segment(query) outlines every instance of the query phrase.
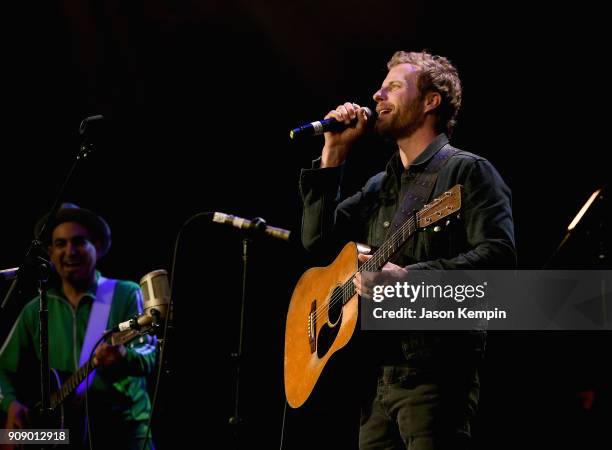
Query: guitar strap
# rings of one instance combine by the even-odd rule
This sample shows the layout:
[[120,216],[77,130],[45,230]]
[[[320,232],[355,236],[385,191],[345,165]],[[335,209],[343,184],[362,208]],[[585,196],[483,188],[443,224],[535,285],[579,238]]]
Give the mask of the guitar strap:
[[[117,280],[105,278],[99,275],[95,299],[94,299],[83,344],[81,351],[79,363],[79,367],[85,364],[89,359],[93,347],[103,334],[107,328],[109,315],[116,284]],[[85,379],[79,386],[76,391],[78,395],[84,394],[85,385]],[[88,381],[90,385],[96,370],[95,369],[90,372]]]
[[387,238],[391,235],[415,214],[415,212],[421,209],[430,197],[437,179],[440,170],[447,161],[455,154],[460,151],[447,143],[432,157],[425,168],[416,174],[414,178],[408,183],[407,190],[400,206],[396,212],[392,221],[392,224],[387,234]]

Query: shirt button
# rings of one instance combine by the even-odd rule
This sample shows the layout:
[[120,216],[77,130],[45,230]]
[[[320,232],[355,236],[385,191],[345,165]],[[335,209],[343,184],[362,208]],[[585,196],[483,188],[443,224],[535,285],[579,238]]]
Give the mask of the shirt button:
[[390,222],[389,221],[385,221],[383,224],[384,229],[385,228],[388,228],[390,226]]

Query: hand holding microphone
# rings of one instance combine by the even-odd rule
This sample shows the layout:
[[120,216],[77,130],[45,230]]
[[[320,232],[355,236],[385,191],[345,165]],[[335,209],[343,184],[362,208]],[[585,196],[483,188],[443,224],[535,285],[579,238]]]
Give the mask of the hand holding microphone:
[[355,103],[347,102],[328,113],[323,120],[310,123],[294,129],[290,132],[290,138],[295,139],[304,136],[310,136],[324,134],[325,138],[325,145],[322,154],[321,167],[332,167],[340,165],[346,158],[350,148],[356,140],[364,134],[369,119],[375,120],[375,115],[370,108],[362,107]]
[[325,144],[322,152],[321,161],[321,168],[338,166],[344,162],[352,145],[364,134],[368,119],[372,114],[370,108],[363,108],[355,103],[346,102],[335,109],[329,112],[326,118],[332,118],[344,126],[338,131],[330,131],[324,133],[325,139]]
[[[357,117],[354,117],[347,122],[342,119],[330,115],[336,110],[330,112],[323,120],[311,122],[290,130],[290,139],[296,139],[304,137],[321,135],[327,132],[341,131],[348,127],[352,124],[356,122]],[[356,103],[347,103],[344,105],[339,106],[337,110],[341,113],[349,112],[354,108],[363,110],[368,119],[375,114],[370,108],[366,107],[361,108]]]

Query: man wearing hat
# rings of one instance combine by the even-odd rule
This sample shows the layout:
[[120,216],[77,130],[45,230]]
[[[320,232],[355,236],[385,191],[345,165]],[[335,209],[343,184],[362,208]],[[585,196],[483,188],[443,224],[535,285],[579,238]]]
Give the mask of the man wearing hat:
[[[70,374],[86,363],[96,342],[106,330],[143,312],[142,294],[137,283],[105,278],[96,269],[97,262],[109,251],[111,244],[110,228],[105,220],[92,212],[66,202],[50,221],[41,239],[48,245],[48,253],[60,283],[48,291],[49,329],[49,351],[50,367]],[[111,445],[115,448],[140,449],[146,432],[151,407],[146,388],[145,376],[151,373],[155,364],[155,348],[153,337],[140,337],[128,344],[115,346],[103,343],[96,348],[93,360],[96,374],[90,378],[88,397],[92,437],[97,448],[106,448]],[[28,421],[32,404],[26,399],[39,391],[37,384],[24,385],[23,381],[29,373],[35,373],[40,363],[39,334],[39,299],[35,298],[24,307],[0,351],[0,407],[7,415],[6,429],[18,429],[31,427]],[[75,428],[85,429],[85,417],[79,416],[76,424],[69,425],[71,444],[81,445],[86,435]],[[83,382],[76,391],[76,398],[85,391]],[[42,228],[46,216],[36,225],[36,232]]]

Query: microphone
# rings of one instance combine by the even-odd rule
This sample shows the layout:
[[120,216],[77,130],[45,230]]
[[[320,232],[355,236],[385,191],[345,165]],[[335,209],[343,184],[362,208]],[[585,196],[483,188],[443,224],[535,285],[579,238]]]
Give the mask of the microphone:
[[16,267],[12,268],[0,270],[0,279],[8,280],[12,280],[16,278],[18,275],[20,269],[19,267]]
[[[320,135],[328,131],[340,131],[345,129],[350,126],[333,118],[328,118],[322,120],[309,123],[296,128],[290,131],[289,135],[291,139],[294,139],[305,136],[313,136]],[[370,118],[374,116],[373,111],[367,107],[360,108],[365,112],[366,116]],[[356,118],[353,122],[356,122]]]
[[244,230],[253,230],[267,235],[271,237],[287,241],[289,241],[290,233],[292,233],[288,230],[267,225],[265,221],[261,218],[256,218],[251,221],[240,217],[218,212],[214,212],[213,218],[213,222],[229,225]]
[[0,270],[0,280],[10,281],[18,278],[27,277],[39,274],[46,275],[48,271],[48,262],[43,257],[39,256],[38,257],[29,255],[26,258],[25,262],[19,267],[14,267]]
[[140,285],[144,300],[144,313],[126,321],[122,322],[115,326],[111,331],[118,332],[129,330],[135,330],[144,333],[148,332],[158,326],[160,321],[166,318],[168,314],[168,307],[170,299],[170,290],[168,280],[168,273],[164,270],[155,270],[145,275],[140,281]]

